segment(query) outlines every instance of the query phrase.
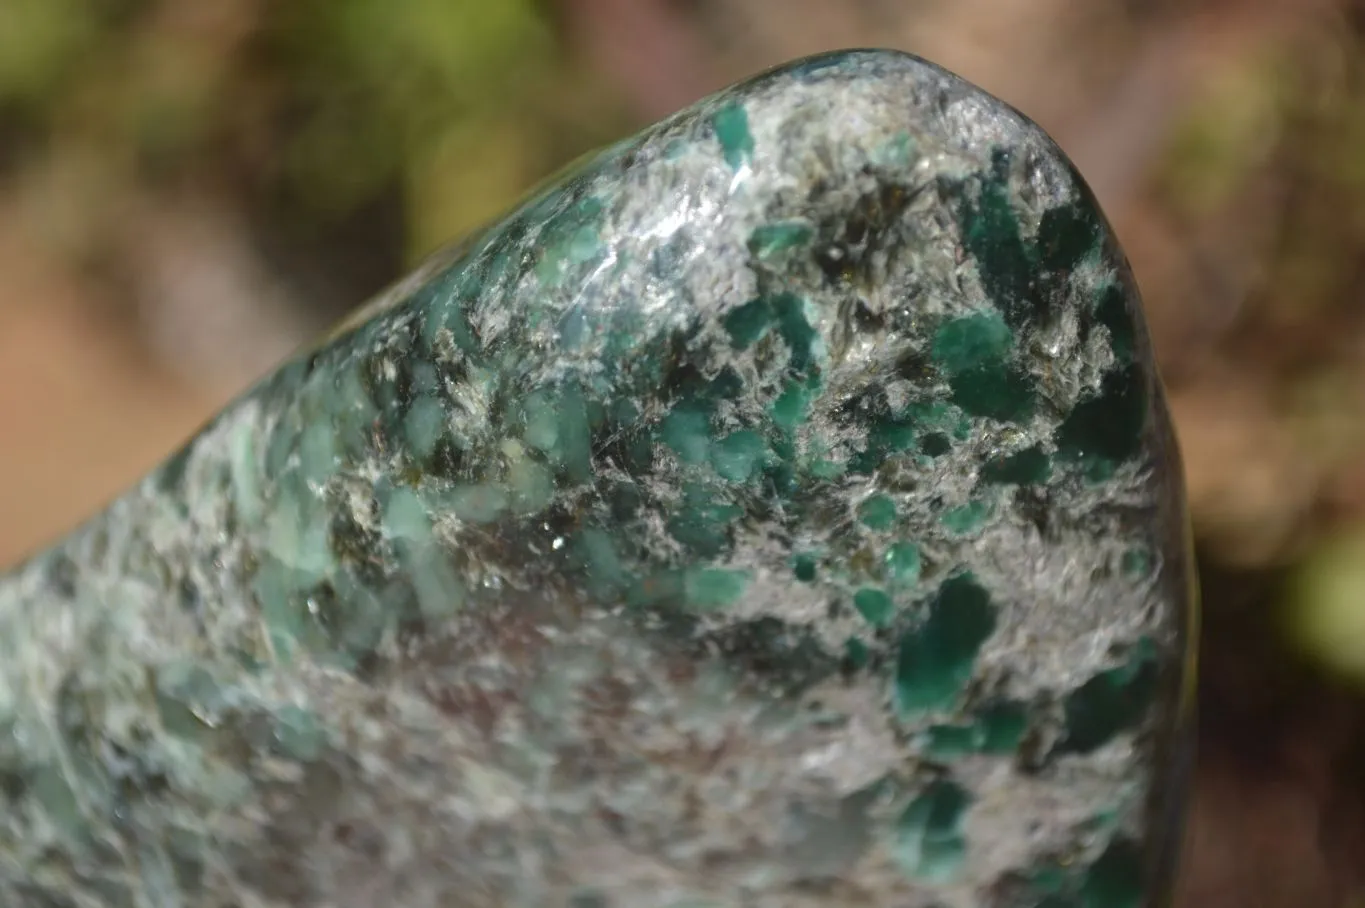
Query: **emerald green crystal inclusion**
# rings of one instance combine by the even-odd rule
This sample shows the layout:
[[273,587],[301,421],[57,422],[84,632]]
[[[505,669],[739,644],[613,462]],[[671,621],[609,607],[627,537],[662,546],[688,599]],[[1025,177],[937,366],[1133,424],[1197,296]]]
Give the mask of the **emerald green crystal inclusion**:
[[877,626],[883,626],[889,622],[894,612],[894,604],[892,599],[885,591],[874,588],[862,588],[854,595],[854,604],[859,613],[870,623]]
[[899,714],[909,717],[922,712],[951,708],[973,673],[975,660],[980,649],[995,629],[996,610],[988,593],[971,574],[963,573],[945,581],[930,606],[928,616],[923,626],[907,633],[900,641],[896,663],[894,686],[894,698]]
[[943,325],[935,335],[932,349],[935,359],[945,370],[954,375],[997,364],[1011,355],[1014,343],[1012,331],[997,312],[990,311],[954,319]]
[[899,818],[896,829],[895,854],[907,875],[934,882],[951,882],[965,859],[968,845],[961,831],[962,820],[970,804],[970,796],[963,788],[950,781],[938,781],[931,784],[908,805]]
[[1037,403],[1032,380],[1015,360],[1013,332],[999,313],[992,311],[958,318],[942,326],[935,335],[932,351],[935,360],[948,375],[954,404],[972,415],[1017,422],[1025,421],[1032,415]]
[[754,141],[750,131],[747,113],[742,103],[733,100],[725,105],[712,116],[712,123],[726,161],[732,168],[737,169],[752,157],[754,150]]
[[885,495],[874,495],[860,504],[858,508],[858,516],[863,525],[872,530],[887,530],[893,525],[896,518],[896,507],[894,501]]

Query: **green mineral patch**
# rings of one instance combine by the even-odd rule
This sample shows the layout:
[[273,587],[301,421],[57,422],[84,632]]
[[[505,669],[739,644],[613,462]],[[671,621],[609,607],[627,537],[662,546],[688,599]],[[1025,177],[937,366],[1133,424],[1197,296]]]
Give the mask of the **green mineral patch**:
[[298,437],[298,464],[302,477],[309,482],[320,485],[332,476],[336,470],[340,455],[334,428],[329,422],[319,422],[307,426]]
[[932,342],[932,356],[939,366],[952,376],[998,363],[1011,357],[1014,340],[1012,331],[997,312],[989,311],[956,318],[939,327]]
[[896,824],[893,852],[903,871],[910,877],[935,883],[948,883],[954,879],[966,856],[967,844],[961,829],[962,821],[970,804],[970,796],[963,788],[950,780],[934,781],[905,808]]
[[449,509],[461,520],[476,524],[486,524],[497,520],[509,507],[508,495],[505,489],[493,483],[459,485],[445,495]]
[[735,101],[727,103],[712,115],[711,122],[726,161],[731,168],[737,170],[751,159],[754,151],[754,141],[750,131],[747,113],[742,103]]
[[944,512],[940,519],[943,526],[950,532],[956,535],[966,535],[980,529],[993,513],[993,508],[989,502],[979,499],[974,499],[964,504],[954,507]]
[[775,314],[778,333],[790,350],[789,369],[799,373],[806,372],[813,364],[818,334],[807,318],[805,300],[791,293],[779,293],[772,298],[772,306]]
[[27,773],[26,791],[42,809],[47,820],[62,837],[70,841],[82,839],[86,833],[87,822],[79,800],[61,765],[47,763]]
[[767,446],[763,438],[756,432],[746,430],[733,433],[719,440],[712,448],[710,453],[712,464],[719,475],[732,482],[744,482],[751,478],[762,462],[767,452]]
[[729,544],[729,528],[743,513],[743,509],[719,491],[703,483],[689,483],[684,486],[683,501],[666,520],[666,528],[671,536],[697,556],[710,558],[722,554]]
[[722,324],[729,335],[734,348],[740,350],[746,349],[765,335],[773,322],[774,315],[770,301],[765,298],[758,298],[735,307],[722,317]]
[[931,350],[934,360],[948,376],[954,404],[970,415],[1019,422],[1027,421],[1036,407],[1036,394],[1031,377],[1014,363],[1014,333],[997,312],[983,312],[954,319],[941,326],[935,334]]
[[735,604],[741,597],[749,581],[750,575],[746,571],[711,568],[692,568],[683,573],[683,592],[689,607],[701,610],[710,610]]
[[[404,418],[404,433],[413,456],[420,461],[424,461],[431,456],[447,429],[448,422],[445,408],[439,400],[431,396],[421,395],[414,400]],[[322,460],[326,455],[321,455],[317,459]]]
[[710,457],[711,437],[709,414],[693,406],[675,408],[665,417],[660,427],[660,438],[678,457],[684,464],[705,464]]
[[1070,694],[1064,702],[1066,736],[1061,745],[1065,751],[1088,753],[1102,746],[1124,731],[1133,729],[1141,723],[1157,692],[1157,651],[1154,642],[1144,637],[1133,649],[1122,665],[1095,675]]
[[[427,621],[438,622],[452,617],[464,607],[468,599],[468,589],[441,547],[437,545],[401,547],[400,556],[404,571],[410,582],[419,612]],[[357,632],[365,630],[365,625],[361,624],[356,627]],[[379,608],[383,603],[373,603]],[[358,597],[356,601],[367,601]]]
[[898,542],[889,547],[884,556],[884,561],[888,579],[896,583],[911,585],[919,580],[921,569],[921,555],[919,549],[915,544],[907,542]]
[[508,464],[506,480],[509,500],[513,509],[522,514],[533,514],[543,509],[553,500],[554,490],[553,475],[547,467],[526,456],[518,456]]
[[627,580],[626,568],[612,537],[604,531],[596,528],[587,528],[579,532],[575,548],[579,562],[584,571],[589,589],[601,595],[619,590]]
[[844,664],[847,669],[854,671],[860,670],[868,665],[871,658],[871,654],[867,644],[856,638],[851,638],[846,641],[844,656]]
[[273,748],[282,755],[298,761],[308,762],[318,759],[326,743],[326,734],[316,714],[300,706],[287,705],[275,712],[273,726]]
[[535,392],[528,396],[523,406],[524,439],[528,445],[543,452],[552,452],[559,440],[559,425],[554,402],[549,394],[542,392]]
[[211,673],[202,667],[179,661],[160,667],[155,674],[155,697],[162,726],[168,733],[184,739],[193,740],[203,737],[210,730],[214,715],[224,704],[224,696],[221,687]]
[[1104,291],[1096,308],[1096,318],[1109,332],[1110,346],[1115,358],[1121,363],[1131,363],[1136,351],[1136,328],[1134,320],[1129,311],[1122,288],[1113,284]]
[[1036,303],[1032,291],[1036,270],[1021,236],[1020,225],[1012,204],[1009,177],[1011,157],[1006,149],[998,149],[993,154],[992,169],[979,175],[974,186],[964,183],[959,212],[964,247],[976,262],[980,279],[987,295],[1012,327],[1019,329],[1027,325],[1034,313]]
[[1068,274],[1086,258],[1099,249],[1102,239],[1102,228],[1089,199],[1078,199],[1049,209],[1042,214],[1037,234],[1037,255],[1039,265],[1044,271],[1062,275]]
[[979,368],[956,374],[950,378],[951,400],[966,413],[976,416],[1017,423],[1027,422],[1035,412],[1037,400],[1032,378],[1018,367],[984,366]]
[[787,385],[771,406],[771,414],[774,422],[778,427],[790,431],[806,421],[811,404],[817,393],[804,382],[791,381]]
[[1112,843],[1087,870],[1081,886],[1081,908],[1138,908],[1145,903],[1144,877],[1141,854],[1134,844],[1124,839],[1119,839]]
[[926,756],[939,759],[951,759],[973,753],[1009,755],[1015,752],[1027,728],[1027,713],[1021,704],[1004,702],[990,705],[976,712],[970,722],[931,726],[924,735],[923,745]]
[[586,482],[592,476],[591,449],[590,402],[581,388],[574,384],[567,384],[557,389],[536,391],[528,395],[521,407],[522,439],[526,445],[545,454],[549,461],[572,483]]
[[807,318],[805,301],[795,294],[785,292],[759,297],[734,308],[720,320],[730,339],[732,347],[738,350],[747,349],[773,329],[789,349],[789,370],[799,374],[806,373],[814,363],[818,334]]
[[1133,458],[1138,454],[1147,412],[1146,380],[1139,366],[1133,365],[1108,373],[1098,394],[1077,404],[1055,433],[1059,459],[1084,465],[1092,478],[1103,479],[1110,475],[1117,465]]
[[885,495],[876,494],[866,499],[857,508],[858,518],[863,525],[874,530],[886,530],[891,528],[895,521],[897,512],[894,501]]
[[1128,576],[1141,579],[1151,575],[1154,562],[1151,550],[1142,546],[1128,548],[1122,555],[1120,560],[1122,572]]
[[600,225],[604,207],[602,200],[591,196],[572,203],[548,219],[542,227],[539,245],[540,259],[536,266],[536,275],[543,284],[555,285],[562,279],[569,268],[589,262],[601,255],[604,249],[600,236]]
[[786,251],[806,246],[813,239],[814,231],[810,224],[804,221],[784,221],[757,226],[751,233],[748,242],[748,248],[751,253],[761,260],[773,258]]
[[856,609],[869,623],[875,626],[884,626],[889,623],[894,613],[894,604],[892,599],[885,591],[874,588],[862,588],[855,593],[853,601]]
[[818,571],[818,561],[813,555],[803,553],[792,557],[792,568],[794,576],[803,583],[810,583],[816,579]]
[[1001,485],[1035,485],[1044,483],[1050,478],[1052,466],[1050,457],[1039,447],[1035,445],[1009,455],[993,458],[984,464],[981,471],[981,479],[987,483]]
[[899,714],[906,716],[950,708],[972,676],[978,651],[995,630],[996,610],[987,592],[969,572],[946,579],[930,605],[928,617],[922,625],[906,633],[900,640],[893,688],[894,700]]

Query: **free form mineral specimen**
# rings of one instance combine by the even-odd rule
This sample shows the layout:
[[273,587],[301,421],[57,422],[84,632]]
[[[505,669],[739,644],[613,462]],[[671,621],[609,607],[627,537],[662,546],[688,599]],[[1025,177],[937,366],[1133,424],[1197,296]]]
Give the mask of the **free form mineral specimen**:
[[941,69],[896,52],[847,52],[797,62],[722,93],[606,152],[460,250],[444,255],[231,405],[176,455],[93,520],[0,582],[0,905],[45,908],[813,908],[817,906],[1135,908],[1164,895],[1179,829],[1192,604],[1178,463],[1129,271],[1087,189],[1057,147],[1023,116]]

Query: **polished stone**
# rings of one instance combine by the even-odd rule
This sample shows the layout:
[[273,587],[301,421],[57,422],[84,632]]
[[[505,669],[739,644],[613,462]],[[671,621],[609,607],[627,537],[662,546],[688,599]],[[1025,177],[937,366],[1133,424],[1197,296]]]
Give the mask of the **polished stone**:
[[1021,115],[936,66],[893,52],[848,52],[799,61],[724,92],[607,151],[476,239],[442,256],[235,402],[170,460],[87,524],[0,581],[0,904],[53,908],[539,908],[801,908],[805,906],[1140,906],[1164,892],[1180,827],[1193,606],[1178,462],[1132,278],[1092,197],[1057,146]]

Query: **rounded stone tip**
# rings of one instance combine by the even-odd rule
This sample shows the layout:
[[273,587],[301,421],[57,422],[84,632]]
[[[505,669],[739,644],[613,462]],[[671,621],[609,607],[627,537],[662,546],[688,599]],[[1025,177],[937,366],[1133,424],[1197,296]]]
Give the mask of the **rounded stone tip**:
[[1145,904],[1165,890],[1178,833],[1193,608],[1178,461],[1130,271],[1082,179],[1045,133],[1012,109],[936,66],[899,52],[848,51],[791,63],[721,93],[606,151],[461,248],[438,258],[224,411],[201,435],[105,513],[0,584],[0,770],[11,802],[0,825],[0,903],[345,906],[719,906]]

